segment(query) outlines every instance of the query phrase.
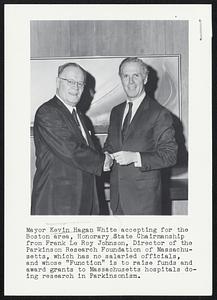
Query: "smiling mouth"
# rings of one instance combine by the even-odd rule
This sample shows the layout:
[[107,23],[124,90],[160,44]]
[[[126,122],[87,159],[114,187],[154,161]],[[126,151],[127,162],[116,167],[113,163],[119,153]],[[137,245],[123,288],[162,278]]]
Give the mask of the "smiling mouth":
[[132,91],[136,90],[136,87],[128,87],[128,90]]
[[79,96],[77,95],[79,94],[70,92],[68,93],[72,96]]

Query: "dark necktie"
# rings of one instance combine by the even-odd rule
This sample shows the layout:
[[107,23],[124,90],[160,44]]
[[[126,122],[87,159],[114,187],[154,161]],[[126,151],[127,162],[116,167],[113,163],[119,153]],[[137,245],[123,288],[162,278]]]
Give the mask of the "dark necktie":
[[72,115],[75,122],[80,130],[82,135],[84,138],[84,139],[88,145],[87,137],[85,137],[82,131],[80,124],[78,120],[77,113],[75,109],[72,110]]
[[129,109],[124,120],[123,126],[122,129],[122,142],[125,138],[130,124],[132,113],[132,107],[133,103],[131,102],[127,103],[129,104]]
[[81,131],[79,120],[78,122],[78,120],[77,113],[75,109],[72,110],[72,115],[74,119],[74,120]]

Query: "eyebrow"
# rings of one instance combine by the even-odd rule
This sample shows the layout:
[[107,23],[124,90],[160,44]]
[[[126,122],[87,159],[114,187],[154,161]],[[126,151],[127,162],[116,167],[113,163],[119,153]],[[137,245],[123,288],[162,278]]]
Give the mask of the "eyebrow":
[[[142,72],[135,72],[137,73],[132,73],[132,75],[138,74],[142,74]],[[121,73],[124,75],[128,75],[128,73]]]

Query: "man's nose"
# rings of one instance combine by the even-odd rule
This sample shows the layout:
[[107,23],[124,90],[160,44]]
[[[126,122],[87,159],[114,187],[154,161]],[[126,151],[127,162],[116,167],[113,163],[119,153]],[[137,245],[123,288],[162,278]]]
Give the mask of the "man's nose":
[[134,82],[133,76],[131,76],[133,77],[129,76],[129,83],[131,84],[135,83]]
[[72,85],[72,89],[73,88],[77,90],[79,89],[79,83],[78,82],[74,82]]

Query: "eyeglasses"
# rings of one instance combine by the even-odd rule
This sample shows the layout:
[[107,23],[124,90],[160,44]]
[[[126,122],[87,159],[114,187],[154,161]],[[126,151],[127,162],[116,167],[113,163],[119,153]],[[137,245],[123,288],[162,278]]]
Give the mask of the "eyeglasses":
[[85,84],[84,82],[78,82],[72,79],[69,79],[58,77],[60,79],[66,81],[68,85],[75,86],[79,86],[77,87],[82,88],[86,85]]

